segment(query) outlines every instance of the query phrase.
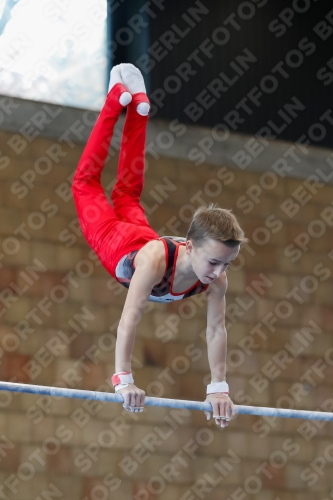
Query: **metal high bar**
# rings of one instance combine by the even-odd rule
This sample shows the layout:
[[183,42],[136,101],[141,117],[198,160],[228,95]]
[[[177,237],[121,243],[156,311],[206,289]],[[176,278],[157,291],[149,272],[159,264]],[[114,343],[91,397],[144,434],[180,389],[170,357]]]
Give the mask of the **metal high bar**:
[[[16,383],[8,382],[0,382],[0,391],[4,391],[44,395],[54,397],[61,397],[110,402],[123,403],[123,397],[121,394],[93,391],[63,388]],[[263,407],[256,407],[250,406],[236,405],[237,414],[262,416],[271,417],[294,418],[316,420],[333,421],[333,413],[327,412],[298,410]],[[206,411],[212,411],[211,403],[193,401],[151,397],[145,397],[145,406],[153,406]]]

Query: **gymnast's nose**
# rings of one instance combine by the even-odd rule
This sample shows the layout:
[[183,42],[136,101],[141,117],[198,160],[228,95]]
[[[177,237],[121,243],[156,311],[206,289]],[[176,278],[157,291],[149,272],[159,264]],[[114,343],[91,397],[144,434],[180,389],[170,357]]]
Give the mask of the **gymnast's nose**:
[[221,266],[216,266],[214,270],[213,275],[217,278],[223,273],[226,267],[224,264],[219,265]]

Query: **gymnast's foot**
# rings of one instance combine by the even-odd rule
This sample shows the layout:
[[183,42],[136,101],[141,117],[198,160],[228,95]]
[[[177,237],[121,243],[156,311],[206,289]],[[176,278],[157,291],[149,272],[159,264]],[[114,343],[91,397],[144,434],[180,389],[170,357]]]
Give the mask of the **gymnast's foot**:
[[[118,83],[124,86],[123,80],[122,79],[120,67],[122,65],[117,65],[112,68],[110,75],[110,80],[109,85],[108,92],[112,89],[114,85]],[[130,92],[126,91],[122,92],[119,98],[119,103],[123,106],[127,106],[132,100],[132,96]]]
[[[139,69],[131,64],[124,63],[119,65],[122,81],[124,85],[132,95],[139,94],[146,94],[146,90],[143,77]],[[139,102],[137,106],[136,110],[139,114],[143,116],[147,116],[149,112],[150,106],[148,100],[146,96],[141,96],[144,102]]]

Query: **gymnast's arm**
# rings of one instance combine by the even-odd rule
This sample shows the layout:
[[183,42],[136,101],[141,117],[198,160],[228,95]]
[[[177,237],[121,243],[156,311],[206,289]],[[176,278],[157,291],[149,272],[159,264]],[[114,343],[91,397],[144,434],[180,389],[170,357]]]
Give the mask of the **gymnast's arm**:
[[[207,329],[206,333],[208,356],[209,363],[211,371],[211,382],[220,382],[225,381],[226,377],[227,334],[225,326],[225,304],[226,306],[225,296],[227,288],[227,277],[225,271],[221,276],[210,285],[207,292]],[[208,394],[206,401],[212,403],[213,411],[213,415],[228,416],[234,416],[235,412],[235,407],[227,394],[223,393]],[[228,421],[222,419],[215,422],[223,427],[228,425]]]
[[[131,372],[131,357],[133,349],[137,325],[141,318],[148,301],[151,291],[155,284],[159,283],[163,276],[164,271],[163,262],[165,266],[165,256],[161,259],[160,247],[157,252],[151,242],[141,250],[136,259],[136,269],[131,280],[128,292],[117,331],[116,352],[115,366],[116,372]],[[143,406],[145,392],[130,383],[127,387],[119,391],[124,397],[125,406],[138,407]]]

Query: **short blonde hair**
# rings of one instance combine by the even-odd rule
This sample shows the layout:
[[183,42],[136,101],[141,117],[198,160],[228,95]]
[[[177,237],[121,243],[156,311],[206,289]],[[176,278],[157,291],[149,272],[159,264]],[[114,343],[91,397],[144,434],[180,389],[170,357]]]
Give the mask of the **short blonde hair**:
[[200,247],[204,244],[205,240],[210,238],[223,243],[227,246],[232,248],[238,245],[250,241],[244,236],[244,232],[241,228],[236,218],[230,209],[226,209],[217,207],[216,204],[211,203],[208,207],[201,207],[194,213],[186,238],[188,241],[190,238],[195,246]]

